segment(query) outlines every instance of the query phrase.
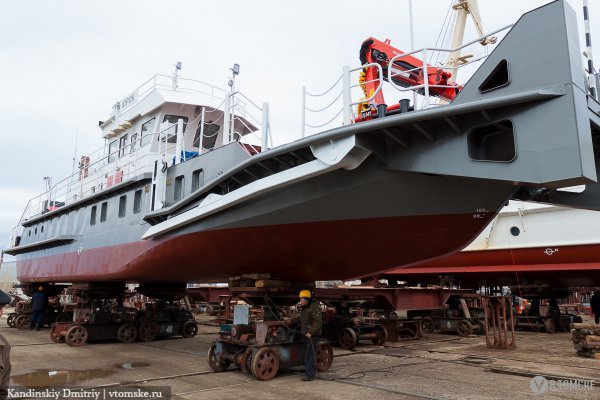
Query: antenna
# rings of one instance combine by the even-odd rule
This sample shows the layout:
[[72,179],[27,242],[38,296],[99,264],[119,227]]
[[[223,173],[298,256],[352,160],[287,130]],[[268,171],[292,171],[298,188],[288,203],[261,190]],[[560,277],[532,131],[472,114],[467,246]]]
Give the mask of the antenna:
[[52,192],[51,194],[52,188],[52,179],[50,176],[46,176],[42,178],[45,182],[45,186],[46,188],[48,205],[46,206],[48,207],[52,206]]
[[230,88],[232,93],[234,91],[235,83],[235,78],[238,74],[239,76],[240,69],[240,65],[236,63],[235,63],[232,68],[229,68],[230,71],[232,71],[232,76],[228,81],[228,85]]
[[179,72],[182,68],[182,63],[180,62],[178,62],[174,65],[175,69],[173,74],[172,83],[173,90],[177,90],[178,86],[178,74]]
[[235,113],[235,103],[234,99],[235,83],[235,76],[239,75],[240,69],[240,64],[234,63],[233,67],[228,69],[232,70],[232,75],[228,81],[228,85],[230,88],[230,100],[225,104],[229,104],[230,110],[231,110],[230,119],[229,123],[225,125],[228,128],[229,132],[223,132],[229,136],[229,143],[232,139],[232,135],[234,131]]

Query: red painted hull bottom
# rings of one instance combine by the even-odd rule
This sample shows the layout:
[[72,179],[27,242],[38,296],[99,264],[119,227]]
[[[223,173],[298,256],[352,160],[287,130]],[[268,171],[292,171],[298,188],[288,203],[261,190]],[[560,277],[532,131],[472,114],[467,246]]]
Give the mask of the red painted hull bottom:
[[325,280],[348,279],[380,273],[400,265],[410,265],[458,251],[471,242],[496,214],[490,213],[480,218],[473,218],[473,214],[461,214],[332,221],[216,230],[163,238],[155,241],[139,241],[115,246],[83,250],[80,255],[76,252],[18,261],[18,279],[23,282],[83,282],[106,281],[149,282],[199,282],[224,281],[229,277],[247,273],[269,273],[281,279],[302,282]]
[[404,268],[398,268],[387,272],[386,276],[393,277],[400,280],[407,280],[411,282],[434,283],[439,283],[439,276],[452,276],[464,286],[492,285],[517,285],[536,280],[543,281],[551,281],[553,285],[566,287],[583,286],[600,286],[600,244],[556,246],[537,248],[471,251],[460,252],[449,256]]

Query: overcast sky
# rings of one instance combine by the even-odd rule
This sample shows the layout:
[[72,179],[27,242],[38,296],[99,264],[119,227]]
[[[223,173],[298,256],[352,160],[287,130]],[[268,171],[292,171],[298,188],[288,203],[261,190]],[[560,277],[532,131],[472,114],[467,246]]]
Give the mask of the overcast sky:
[[[396,48],[410,50],[408,0],[348,1],[191,1],[21,1],[0,0],[0,249],[6,248],[10,229],[17,223],[28,199],[44,191],[43,176],[51,176],[56,182],[70,173],[78,131],[77,157],[103,145],[97,121],[107,119],[113,104],[154,74],[171,74],[176,61],[183,62],[182,76],[201,80],[225,88],[231,64],[240,63],[239,89],[258,102],[270,102],[272,128],[275,145],[300,136],[301,88],[304,83],[313,92],[326,88],[340,75],[343,65],[359,66],[358,53],[361,42],[371,35],[382,40],[389,38]],[[416,48],[434,45],[450,5],[450,0],[414,1],[415,43]],[[515,21],[522,13],[549,2],[545,0],[480,0],[480,10],[487,32]],[[591,1],[591,13],[595,43],[600,46],[600,4]],[[466,38],[477,37],[469,20]],[[581,18],[581,1],[571,0],[573,6]]]

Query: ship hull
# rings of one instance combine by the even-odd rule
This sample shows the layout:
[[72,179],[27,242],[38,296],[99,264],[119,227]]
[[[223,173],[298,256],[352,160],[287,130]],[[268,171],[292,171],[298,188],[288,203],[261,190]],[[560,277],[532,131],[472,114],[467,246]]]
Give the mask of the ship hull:
[[577,286],[590,287],[600,285],[600,243],[581,245],[549,245],[541,247],[495,250],[465,251],[435,260],[433,260],[406,268],[400,268],[389,271],[386,276],[397,279],[412,282],[433,283],[438,284],[440,276],[452,277],[456,282],[466,286],[491,285],[519,285],[530,282],[550,282],[557,287],[573,287]]
[[461,250],[487,225],[513,191],[512,185],[490,181],[412,174],[389,170],[371,163],[353,171],[339,170],[268,194],[185,226],[166,236],[148,240],[120,238],[126,231],[112,233],[114,244],[77,250],[77,243],[68,247],[72,250],[50,249],[41,257],[32,256],[18,260],[18,279],[24,282],[37,281],[81,282],[86,281],[170,282],[223,281],[229,277],[247,273],[269,273],[278,278],[296,281],[346,279],[377,274],[399,265],[407,266]]

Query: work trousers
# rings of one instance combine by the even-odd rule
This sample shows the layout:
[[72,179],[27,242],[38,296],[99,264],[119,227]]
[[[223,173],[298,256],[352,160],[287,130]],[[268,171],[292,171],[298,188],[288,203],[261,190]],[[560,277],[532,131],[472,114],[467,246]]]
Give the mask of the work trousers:
[[44,321],[43,311],[33,311],[30,319],[29,328],[38,327],[43,327]]
[[311,339],[304,337],[304,358],[305,374],[307,377],[314,378],[316,377],[316,362],[315,358],[318,340],[320,338],[316,336],[312,336]]

